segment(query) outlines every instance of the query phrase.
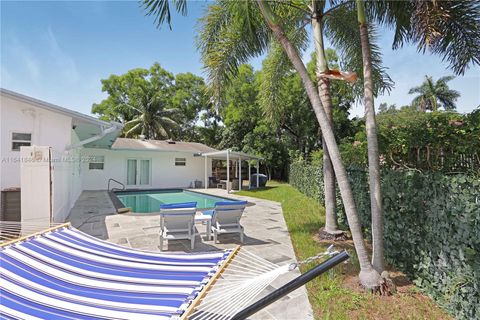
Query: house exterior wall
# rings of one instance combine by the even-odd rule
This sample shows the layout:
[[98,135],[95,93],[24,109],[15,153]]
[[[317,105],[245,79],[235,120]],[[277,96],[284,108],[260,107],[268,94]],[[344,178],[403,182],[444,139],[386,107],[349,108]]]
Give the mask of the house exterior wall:
[[[133,151],[113,150],[86,148],[82,150],[82,158],[87,159],[96,156],[105,156],[104,170],[89,170],[89,166],[87,161],[82,162],[83,178],[83,190],[106,190],[110,178],[117,180],[124,184],[127,188],[134,189],[175,188],[184,188],[191,187],[192,180],[200,180],[205,186],[205,161],[204,157],[194,157],[192,153],[172,152],[144,151]],[[150,179],[151,184],[147,185],[127,186],[127,159],[149,159],[151,162]],[[186,158],[186,166],[175,166],[175,158]],[[211,176],[211,159],[208,159],[207,166],[208,173],[207,176]],[[120,186],[112,184],[112,186],[118,187]]]
[[67,116],[36,107],[30,104],[2,95],[0,96],[0,114],[1,166],[0,189],[20,187],[20,151],[12,151],[12,132],[32,133],[32,145],[44,146],[48,146],[57,151],[63,151],[71,142],[72,122],[72,118]]
[[[65,221],[71,209],[82,192],[82,178],[81,149],[76,149],[60,152],[52,150],[52,172],[51,176],[52,180],[52,214],[54,222],[61,222]],[[72,129],[72,143],[78,142],[78,138]]]
[[[79,149],[67,151],[66,147],[79,140],[76,134],[72,129],[72,121],[71,117],[37,107],[29,103],[1,95],[0,106],[0,140],[1,144],[0,183],[0,190],[11,188],[21,188],[22,196],[22,210],[21,217],[22,221],[43,220],[50,217],[50,209],[52,217],[55,222],[63,222],[82,190],[82,180]],[[33,150],[33,146],[41,146],[51,150],[51,175],[44,175],[45,171],[39,163],[24,163],[29,160],[27,156]],[[12,150],[12,132],[32,133],[31,148],[22,147],[26,152]],[[49,185],[52,180],[52,193],[51,198],[45,186]],[[47,166],[49,159],[45,158],[43,164]],[[45,208],[49,208],[48,212],[42,212]]]

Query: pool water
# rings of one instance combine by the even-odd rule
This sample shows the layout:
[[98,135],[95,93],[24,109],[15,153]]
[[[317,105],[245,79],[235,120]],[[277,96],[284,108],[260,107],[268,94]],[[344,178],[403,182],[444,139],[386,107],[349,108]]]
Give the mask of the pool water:
[[200,193],[177,189],[177,190],[144,191],[127,192],[117,193],[116,196],[122,202],[125,207],[130,207],[134,213],[146,213],[159,212],[160,204],[169,204],[196,201],[198,209],[214,208],[216,202],[223,201],[228,201],[229,199],[203,194]]

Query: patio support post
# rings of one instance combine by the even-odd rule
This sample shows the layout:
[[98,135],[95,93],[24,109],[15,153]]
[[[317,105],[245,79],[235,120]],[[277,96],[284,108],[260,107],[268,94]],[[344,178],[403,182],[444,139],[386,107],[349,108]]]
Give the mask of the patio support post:
[[240,157],[239,158],[239,191],[243,190],[242,189],[242,161]]
[[226,188],[228,194],[230,190],[230,159],[229,155],[230,151],[228,149],[227,152],[227,156],[226,154],[227,164],[227,179]]
[[257,172],[256,181],[256,187],[259,188],[259,161],[257,158],[256,169],[256,174]]
[[249,180],[248,184],[250,190],[251,188],[251,164],[249,159],[248,164],[248,182]]
[[204,188],[207,189],[208,187],[208,158],[209,157],[205,156],[205,177]]

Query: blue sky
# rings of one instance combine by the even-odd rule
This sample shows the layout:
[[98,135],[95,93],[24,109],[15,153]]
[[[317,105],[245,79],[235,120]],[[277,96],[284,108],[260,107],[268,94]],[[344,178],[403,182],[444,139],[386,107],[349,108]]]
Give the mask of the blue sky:
[[[101,90],[100,80],[112,74],[121,74],[132,68],[143,67],[147,68],[158,61],[164,68],[174,73],[189,72],[202,75],[202,66],[195,46],[196,22],[209,2],[203,1],[190,1],[188,17],[173,16],[173,32],[165,25],[159,30],[154,27],[152,18],[146,17],[137,2],[131,1],[83,1],[55,2],[37,1],[27,2],[1,1],[1,69],[0,86],[40,99],[89,114],[92,103],[99,102],[107,96]],[[427,73],[435,78],[452,74],[438,56],[418,54],[412,46],[395,51],[391,50],[391,33],[383,30],[380,42],[384,55],[384,63],[396,85],[391,94],[377,98],[376,104],[383,102],[400,105],[408,104],[413,99],[408,93],[409,88],[420,84]],[[480,68],[476,66],[451,82],[451,87],[462,93],[457,105],[458,112],[469,112],[480,104]],[[363,115],[363,107],[359,103],[352,109],[352,115]],[[258,69],[261,65],[261,59],[254,59],[251,64]]]

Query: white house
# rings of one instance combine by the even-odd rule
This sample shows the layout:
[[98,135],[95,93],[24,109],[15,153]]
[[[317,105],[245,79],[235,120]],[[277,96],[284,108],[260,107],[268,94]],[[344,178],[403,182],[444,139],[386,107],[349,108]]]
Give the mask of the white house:
[[[146,140],[117,138],[122,128],[122,124],[108,122],[14,92],[1,88],[0,113],[1,154],[0,177],[0,189],[2,196],[0,220],[18,220],[20,211],[22,221],[41,219],[49,219],[55,221],[64,221],[82,190],[107,190],[109,181],[113,179],[131,189],[149,189],[175,187],[190,187],[199,182],[205,186],[207,176],[211,175],[211,158],[202,157],[201,154],[218,151],[200,143]],[[120,187],[112,180],[112,187]],[[17,195],[21,194],[21,201]]]
[[[60,221],[64,219],[83,189],[83,175],[80,150],[84,147],[91,146],[102,148],[109,148],[115,140],[122,128],[121,124],[107,122],[55,105],[4,89],[0,89],[0,149],[1,153],[0,166],[1,215],[0,220],[15,220],[19,218],[20,200],[18,196],[21,190],[21,205],[24,212],[31,211],[33,216],[49,216],[54,220]],[[29,220],[33,217],[22,214],[22,220]],[[43,206],[38,206],[46,197],[49,201]]]
[[[106,190],[109,179],[114,179],[129,189],[182,188],[195,187],[194,181],[200,181],[204,186],[204,158],[201,153],[216,151],[216,150],[200,143],[169,141],[117,138],[110,149],[102,148],[85,148],[81,153],[91,162],[83,164],[83,189],[88,190]],[[207,175],[211,176],[211,158],[207,164]],[[113,181],[112,186],[119,187]]]

